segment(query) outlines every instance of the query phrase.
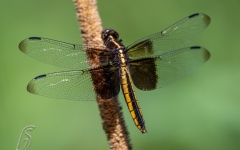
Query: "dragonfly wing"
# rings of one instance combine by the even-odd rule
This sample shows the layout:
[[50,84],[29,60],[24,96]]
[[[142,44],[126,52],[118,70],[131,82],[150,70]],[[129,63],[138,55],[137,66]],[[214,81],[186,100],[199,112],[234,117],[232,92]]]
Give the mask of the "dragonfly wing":
[[[116,86],[117,81],[118,83],[120,79],[116,76],[118,72],[114,71],[106,73],[107,70],[99,69],[93,70],[70,71],[63,72],[59,72],[41,75],[36,77],[28,84],[27,89],[29,92],[35,94],[52,98],[63,99],[67,99],[80,101],[85,100],[96,100],[96,95],[99,94],[102,98],[107,99],[117,96],[119,92],[120,87],[119,86],[119,82]],[[106,79],[99,77],[99,73],[106,78]],[[93,80],[97,87],[96,89],[93,85]]]
[[209,16],[199,13],[198,14],[194,14],[183,19],[164,30],[162,31],[139,40],[134,43],[127,48],[128,50],[128,54],[131,59],[140,59],[150,57],[154,57],[162,54],[172,50],[179,49],[185,47],[185,45],[197,38],[205,29],[209,24],[210,20]]
[[139,60],[135,60],[130,62],[130,70],[131,76],[135,86],[140,89],[143,90],[152,90],[158,88],[164,87],[175,81],[185,75],[193,71],[210,58],[210,54],[205,48],[197,46],[192,47],[184,48],[181,49],[170,51],[160,55],[153,58],[148,58]]
[[[105,48],[101,47],[97,48],[92,48],[89,46],[84,46],[72,44],[50,39],[37,37],[32,37],[24,40],[20,42],[19,47],[20,50],[26,54],[34,58],[35,59],[45,63],[50,64],[61,67],[68,68],[75,68],[82,69],[89,68],[89,61],[88,61],[86,53],[90,52],[91,50],[91,53],[99,53]],[[102,62],[107,64],[107,60],[104,62]],[[101,60],[106,60],[106,59],[101,58],[103,59]]]

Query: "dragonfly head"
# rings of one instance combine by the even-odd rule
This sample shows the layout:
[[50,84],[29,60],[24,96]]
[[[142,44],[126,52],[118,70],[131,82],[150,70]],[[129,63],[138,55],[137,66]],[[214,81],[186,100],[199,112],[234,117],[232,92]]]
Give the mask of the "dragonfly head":
[[119,36],[118,32],[112,29],[105,29],[104,31],[103,29],[101,36],[104,42],[106,42],[109,38],[110,37],[115,38],[113,39],[118,40]]

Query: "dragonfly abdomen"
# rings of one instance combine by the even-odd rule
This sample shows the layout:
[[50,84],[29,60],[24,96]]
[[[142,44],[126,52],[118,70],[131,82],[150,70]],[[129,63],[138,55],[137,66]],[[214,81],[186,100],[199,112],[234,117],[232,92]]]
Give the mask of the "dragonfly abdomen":
[[135,124],[139,130],[143,133],[147,132],[146,130],[145,123],[143,117],[142,112],[139,105],[133,88],[131,79],[127,67],[122,67],[121,70],[121,85],[124,96],[126,102],[131,115]]

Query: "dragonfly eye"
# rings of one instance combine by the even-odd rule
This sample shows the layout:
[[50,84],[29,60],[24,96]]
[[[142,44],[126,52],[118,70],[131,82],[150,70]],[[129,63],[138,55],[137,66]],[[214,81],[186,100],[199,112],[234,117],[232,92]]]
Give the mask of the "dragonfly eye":
[[107,38],[111,36],[115,39],[118,39],[119,37],[118,31],[117,33],[115,30],[111,29],[104,29],[106,30],[102,31],[102,35],[101,35],[103,40],[106,41]]

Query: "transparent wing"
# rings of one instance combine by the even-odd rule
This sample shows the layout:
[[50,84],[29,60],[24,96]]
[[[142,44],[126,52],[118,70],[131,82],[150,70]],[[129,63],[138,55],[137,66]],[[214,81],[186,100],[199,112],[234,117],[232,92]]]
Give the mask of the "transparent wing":
[[197,38],[205,29],[209,24],[210,20],[209,16],[199,13],[198,14],[194,14],[187,17],[174,24],[161,32],[154,34],[137,41],[128,47],[128,54],[131,59],[139,59],[149,57],[154,57],[160,55],[169,51],[182,48],[187,44]]
[[201,47],[197,46],[194,47],[184,48],[167,52],[155,57],[156,58],[150,58],[139,60],[135,60],[130,62],[130,70],[131,76],[135,86],[138,88],[142,90],[152,90],[158,88],[164,87],[177,80],[183,76],[193,71],[205,62],[210,58],[210,53],[205,49]]
[[[96,93],[104,99],[108,99],[114,97],[118,95],[120,89],[119,82],[119,78],[116,70],[110,72],[107,68],[103,69],[87,70],[75,71],[59,72],[41,75],[36,77],[28,84],[27,89],[29,92],[35,94],[52,98],[63,99],[67,99],[80,101],[85,100],[96,100]],[[93,86],[93,82],[97,86]]]
[[[88,61],[86,53],[90,53],[91,51],[92,56],[94,56],[92,53],[100,54],[104,53],[100,53],[104,48],[105,47],[91,48],[91,46],[84,46],[72,44],[67,43],[50,39],[37,37],[32,37],[24,40],[20,42],[19,47],[20,50],[26,54],[34,58],[35,59],[45,63],[50,64],[61,67],[68,68],[73,68],[84,69],[89,68],[89,61]],[[102,60],[108,60],[103,58],[102,58]]]

